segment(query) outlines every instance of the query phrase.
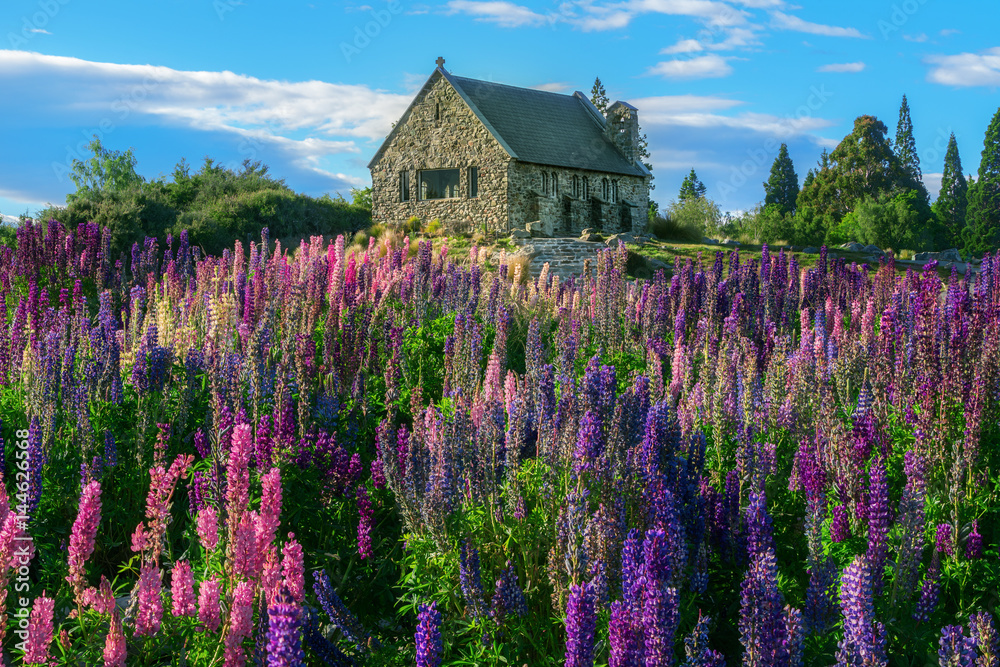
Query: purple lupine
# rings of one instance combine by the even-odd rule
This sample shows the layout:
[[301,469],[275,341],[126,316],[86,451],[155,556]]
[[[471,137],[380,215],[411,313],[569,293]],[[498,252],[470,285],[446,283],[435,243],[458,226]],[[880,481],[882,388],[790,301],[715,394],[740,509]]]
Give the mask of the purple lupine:
[[725,667],[725,661],[722,654],[710,648],[709,643],[709,634],[710,616],[699,616],[698,622],[684,641],[686,659],[680,667]]
[[299,667],[305,665],[305,656],[301,646],[301,621],[302,611],[299,605],[294,601],[286,587],[283,586],[268,607],[269,625],[267,636],[267,667]]
[[441,614],[436,608],[436,602],[421,605],[418,616],[418,625],[415,636],[416,652],[416,667],[438,667],[442,664],[443,643],[440,628],[442,619]]
[[1000,663],[1000,642],[996,628],[994,624],[992,615],[987,612],[979,612],[970,615],[969,626],[969,633],[974,642],[978,657],[975,667],[998,667]]
[[479,555],[478,549],[473,546],[470,538],[466,538],[461,544],[460,555],[460,584],[464,598],[473,618],[478,618],[483,615],[484,601],[484,593],[482,584]]
[[507,615],[512,614],[523,618],[527,613],[527,604],[518,582],[518,577],[512,562],[508,560],[505,567],[496,583],[492,604],[492,616],[498,625],[503,623]]
[[638,612],[638,606],[641,602],[641,588],[645,571],[643,555],[643,543],[639,529],[632,529],[624,541],[622,551],[622,573],[621,578],[622,600],[631,611]]
[[667,586],[666,581],[659,581],[655,577],[647,579],[644,593],[642,619],[644,639],[644,664],[648,667],[667,667],[673,664],[673,642],[680,616],[677,590]]
[[833,507],[833,517],[830,529],[831,540],[835,543],[843,542],[850,537],[850,532],[849,521],[847,511],[845,506],[842,504]]
[[749,503],[746,513],[747,539],[747,549],[750,562],[767,550],[774,548],[772,532],[772,521],[766,509],[767,502],[764,492],[755,492],[751,491],[749,495]]
[[370,643],[374,648],[378,648],[379,642],[362,627],[356,616],[349,611],[332,587],[325,569],[314,572],[314,584],[313,588],[318,601],[330,620],[359,651]]
[[358,550],[359,556],[363,559],[371,558],[373,555],[371,535],[373,510],[372,505],[367,492],[367,488],[363,484],[359,484],[357,488],[357,494],[356,498],[359,514],[359,522],[357,531],[358,541]]
[[871,570],[874,595],[878,595],[882,590],[887,549],[887,539],[891,520],[889,514],[889,495],[884,462],[881,457],[877,457],[872,463],[870,469],[868,527],[868,538],[867,561]]
[[743,664],[748,667],[760,667],[773,664],[781,664],[787,660],[784,602],[777,581],[777,566],[773,549],[769,548],[752,560],[741,588],[741,609],[739,622],[740,640],[744,648]]
[[887,665],[886,638],[884,625],[875,619],[872,591],[872,576],[865,556],[859,556],[845,570],[842,577],[841,598],[841,605],[844,618],[844,635],[838,646],[837,657],[838,664]]
[[954,552],[953,528],[951,524],[943,523],[937,525],[936,534],[936,549],[938,553],[942,553],[948,556],[952,556]]
[[982,557],[983,542],[982,537],[978,530],[978,520],[973,520],[971,530],[966,540],[965,557],[970,560],[976,560]]
[[581,585],[573,584],[570,588],[566,614],[566,630],[567,634],[565,660],[565,667],[593,667],[594,661],[594,648],[596,625],[595,598],[592,584],[588,583]]
[[939,552],[935,551],[932,557],[931,564],[928,568],[921,583],[919,598],[912,617],[919,622],[928,622],[936,609],[940,588],[940,557]]
[[609,626],[609,667],[642,667],[644,663],[643,659],[644,647],[641,633],[633,620],[634,615],[625,602],[620,599],[611,604]]
[[938,651],[940,667],[974,667],[976,659],[976,643],[973,638],[965,636],[963,627],[959,624],[942,627]]

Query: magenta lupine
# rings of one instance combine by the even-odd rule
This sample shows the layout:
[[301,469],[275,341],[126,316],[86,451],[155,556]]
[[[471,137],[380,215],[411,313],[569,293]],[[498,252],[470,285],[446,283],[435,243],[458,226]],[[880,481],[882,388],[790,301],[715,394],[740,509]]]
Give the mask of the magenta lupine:
[[224,641],[224,667],[243,667],[245,663],[245,653],[243,647],[243,641],[250,636],[252,629],[254,587],[252,583],[244,581],[238,584],[234,593],[229,618],[229,628]]
[[844,633],[837,652],[838,664],[887,665],[886,638],[884,625],[875,619],[872,591],[872,578],[866,557],[860,555],[846,568],[842,577],[841,603],[844,619]]
[[85,564],[92,554],[94,550],[97,531],[100,525],[101,515],[101,487],[99,482],[93,481],[86,485],[82,491],[79,506],[79,513],[73,525],[68,548],[69,560],[69,574],[66,579],[73,587],[78,604],[81,604],[81,596],[86,584]]
[[262,494],[261,498],[260,511],[257,517],[256,530],[258,551],[264,553],[274,540],[280,523],[280,515],[282,507],[282,485],[280,469],[275,467],[271,469],[261,477]]
[[293,533],[288,533],[288,540],[283,547],[282,556],[282,572],[284,580],[284,584],[293,600],[298,604],[302,604],[304,597],[304,570],[303,551],[301,545],[296,541]]
[[233,532],[233,537],[228,546],[233,576],[239,579],[245,579],[256,580],[260,575],[265,555],[260,553],[257,548],[257,536],[254,519],[244,512],[239,524]]
[[216,510],[210,506],[206,506],[198,512],[196,523],[196,530],[201,544],[206,550],[210,552],[214,551],[219,542],[218,517]]
[[161,593],[162,586],[160,569],[153,563],[146,563],[141,568],[138,586],[138,609],[135,619],[135,636],[151,636],[157,634],[160,628],[163,612]]
[[595,596],[592,584],[587,583],[582,585],[573,584],[570,588],[566,614],[566,629],[567,637],[566,642],[565,667],[592,667],[594,663],[594,648],[596,625]]
[[226,468],[226,510],[231,533],[239,523],[242,514],[248,506],[249,500],[249,464],[251,453],[252,438],[250,426],[244,423],[240,423],[233,427],[228,462]]
[[373,553],[371,536],[373,511],[371,502],[368,495],[367,489],[363,484],[357,486],[357,496],[356,500],[359,514],[359,521],[357,530],[358,548],[359,556],[364,560],[372,557]]
[[30,615],[25,644],[24,665],[48,665],[51,659],[50,648],[53,637],[53,615],[55,600],[46,596],[44,593],[35,599]]
[[105,667],[126,667],[127,647],[120,615],[116,609],[112,613],[109,631],[106,637],[103,655]]
[[189,617],[195,616],[194,580],[190,563],[186,560],[179,560],[174,565],[171,576],[171,612],[173,616],[178,617],[184,616]]
[[220,585],[218,579],[214,576],[199,583],[198,606],[198,618],[203,630],[213,632],[219,629],[221,622],[220,599]]

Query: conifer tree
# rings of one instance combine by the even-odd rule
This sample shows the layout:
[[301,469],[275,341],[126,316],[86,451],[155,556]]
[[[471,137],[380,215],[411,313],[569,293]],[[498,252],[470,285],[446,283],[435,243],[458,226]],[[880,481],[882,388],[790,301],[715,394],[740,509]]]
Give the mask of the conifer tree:
[[794,214],[799,190],[798,178],[791,160],[788,154],[787,145],[782,142],[778,155],[773,163],[768,181],[764,183],[765,193],[764,206],[775,205],[779,213],[783,216],[787,214]]
[[895,149],[894,151],[901,168],[913,181],[920,182],[922,178],[919,157],[916,150],[909,105],[905,93],[901,103],[896,133]]
[[950,245],[961,242],[961,233],[965,227],[968,202],[968,184],[964,175],[954,132],[950,137],[945,157],[941,188],[939,195],[933,206],[933,210],[941,229],[942,243]]
[[682,202],[691,199],[704,198],[707,190],[705,185],[699,180],[693,167],[690,172],[685,178],[680,189],[678,196],[678,200]]
[[607,95],[604,87],[599,77],[596,77],[592,88],[590,100],[602,115],[606,115],[610,100]]
[[973,252],[981,252],[993,250],[1000,244],[1000,109],[998,109],[987,129],[977,179],[969,186],[968,195],[967,224],[965,235],[966,248]]

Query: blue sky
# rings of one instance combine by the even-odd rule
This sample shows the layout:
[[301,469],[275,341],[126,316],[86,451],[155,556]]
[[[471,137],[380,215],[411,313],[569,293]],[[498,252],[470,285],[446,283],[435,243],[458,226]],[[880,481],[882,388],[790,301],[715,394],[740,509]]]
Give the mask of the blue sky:
[[947,3],[936,0],[852,0],[796,5],[780,0],[569,0],[554,2],[447,0],[428,2],[241,2],[237,0],[163,0],[159,2],[56,0],[4,0],[0,18],[0,213],[11,216],[64,200],[74,187],[67,174],[73,159],[86,157],[89,138],[96,133],[110,149],[132,148],[145,178],[167,176],[182,157],[197,168],[206,156],[235,167],[248,158],[262,161],[297,191],[319,196],[370,184],[367,162],[442,55],[450,72],[464,76],[562,92],[588,91],[599,75],[611,98],[634,103],[651,148],[656,200],[665,205],[675,197],[684,175],[693,167],[723,210],[743,210],[764,198],[762,186],[781,142],[786,142],[801,181],[825,148],[832,150],[862,113],[878,116],[894,135],[901,95],[908,95],[926,185],[933,196],[937,193],[948,134],[955,132],[966,173],[976,173],[986,127],[1000,104],[1000,41],[995,0]]

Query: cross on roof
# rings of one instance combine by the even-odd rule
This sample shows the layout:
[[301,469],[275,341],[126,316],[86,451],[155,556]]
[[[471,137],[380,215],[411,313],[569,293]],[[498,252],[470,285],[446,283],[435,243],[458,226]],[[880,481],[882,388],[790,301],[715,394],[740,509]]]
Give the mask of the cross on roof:
[[443,67],[445,60],[443,57],[438,57],[435,62],[438,67]]

